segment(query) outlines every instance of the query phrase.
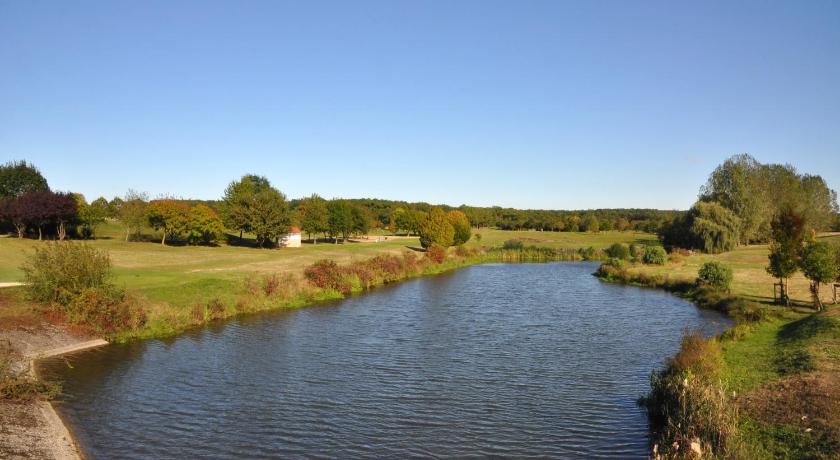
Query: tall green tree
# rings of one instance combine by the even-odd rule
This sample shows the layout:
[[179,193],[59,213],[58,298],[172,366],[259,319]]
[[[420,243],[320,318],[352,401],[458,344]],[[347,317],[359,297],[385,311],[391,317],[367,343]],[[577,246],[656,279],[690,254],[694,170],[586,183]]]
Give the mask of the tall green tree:
[[428,248],[435,245],[445,248],[453,245],[454,239],[455,231],[446,214],[440,207],[435,207],[430,210],[428,215],[421,225],[420,230],[420,243],[423,248]]
[[780,280],[782,302],[789,305],[788,286],[788,280],[798,269],[800,261],[800,254],[805,236],[805,218],[792,207],[786,207],[774,218],[771,224],[772,241],[770,246],[769,263],[766,269],[769,274]]
[[471,226],[467,217],[463,212],[456,210],[451,210],[447,216],[454,231],[454,245],[462,245],[469,241],[471,234]]
[[331,237],[333,237],[336,244],[338,243],[338,238],[341,237],[345,241],[353,230],[353,214],[351,204],[345,200],[337,199],[333,199],[328,204],[328,231]]
[[[76,202],[78,213],[78,222],[80,230],[80,235],[84,238],[95,238],[96,228],[103,223],[104,223],[107,211],[107,204],[103,207],[101,202],[94,202],[97,204],[88,204],[84,196],[78,193],[74,195]],[[100,200],[104,201],[104,197]]]
[[659,236],[666,248],[676,248],[697,249],[709,253],[718,253],[732,250],[737,246],[739,239],[740,220],[733,212],[717,203],[698,201],[685,215],[676,218],[669,224],[663,225],[659,231]]
[[819,312],[824,308],[820,297],[820,288],[821,284],[830,283],[838,278],[838,271],[836,249],[828,243],[820,241],[811,241],[803,248],[800,262],[800,266],[805,277],[811,281],[811,291],[815,307]]
[[188,243],[193,244],[209,244],[214,243],[220,239],[224,234],[224,226],[222,221],[218,214],[211,208],[203,204],[198,204],[189,210],[186,229],[186,234]]
[[301,203],[299,211],[300,213],[300,223],[302,230],[308,233],[310,239],[312,239],[313,243],[317,243],[317,236],[313,239],[311,234],[321,234],[329,231],[329,215],[327,207],[327,201],[314,193],[311,197],[304,199]]
[[49,190],[47,181],[35,166],[24,161],[10,161],[0,167],[0,198],[5,197],[19,197],[27,193],[39,192]]
[[[129,189],[125,196],[121,201],[117,210],[117,217],[121,222],[125,228],[125,241],[129,241],[131,235],[139,236],[141,230],[147,221],[146,209],[148,204],[148,194]],[[116,197],[112,202],[112,204],[116,201]]]
[[351,209],[352,233],[356,235],[366,235],[369,231],[372,218],[369,212],[363,207],[353,205]]
[[239,230],[239,237],[241,241],[244,232],[249,232],[253,231],[252,225],[255,221],[254,211],[255,207],[255,202],[259,193],[272,187],[267,178],[252,174],[248,174],[241,177],[239,181],[234,181],[229,184],[223,195],[224,211],[223,216],[225,224],[228,228]]
[[255,235],[258,246],[263,247],[276,247],[279,238],[289,232],[291,224],[291,214],[288,210],[288,205],[284,194],[270,185],[256,193],[250,205],[250,211],[251,219],[248,226]]
[[147,220],[149,225],[162,233],[161,245],[165,245],[167,238],[173,239],[183,235],[187,231],[189,219],[189,207],[182,203],[172,199],[158,199],[150,202],[146,210]]

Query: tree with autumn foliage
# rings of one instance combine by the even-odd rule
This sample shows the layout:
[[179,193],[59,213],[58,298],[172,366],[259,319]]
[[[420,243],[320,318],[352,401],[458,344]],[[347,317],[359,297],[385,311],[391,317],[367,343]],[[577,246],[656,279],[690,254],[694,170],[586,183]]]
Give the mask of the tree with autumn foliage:
[[434,206],[430,211],[420,227],[420,243],[423,248],[428,248],[435,245],[445,248],[453,245],[454,241],[455,231],[446,213],[440,208]]
[[448,219],[454,230],[454,245],[462,245],[469,241],[471,234],[471,225],[466,215],[462,212],[454,209],[447,214]]
[[165,245],[167,238],[176,238],[187,231],[189,216],[189,207],[182,203],[172,199],[158,199],[150,202],[147,207],[146,212],[147,221],[150,226],[162,233],[161,245]]
[[209,244],[214,243],[224,236],[224,225],[219,215],[211,208],[203,204],[198,204],[189,210],[186,232],[187,240],[189,244]]

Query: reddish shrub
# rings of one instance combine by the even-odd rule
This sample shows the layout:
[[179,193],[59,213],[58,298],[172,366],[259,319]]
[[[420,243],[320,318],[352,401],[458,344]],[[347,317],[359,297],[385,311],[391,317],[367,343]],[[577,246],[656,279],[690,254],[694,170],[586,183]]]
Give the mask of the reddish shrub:
[[271,296],[275,294],[280,284],[280,279],[276,273],[266,276],[263,280],[262,286],[264,294],[267,296]]
[[71,322],[88,326],[95,332],[101,334],[109,334],[128,329],[135,329],[145,324],[146,320],[145,310],[132,298],[128,298],[120,293],[114,293],[98,288],[87,288],[80,292],[67,307],[68,316]]
[[446,250],[440,246],[434,245],[426,250],[425,256],[435,263],[439,264],[443,263],[446,259]]
[[314,286],[325,289],[332,289],[348,295],[351,291],[351,285],[344,275],[343,270],[332,260],[323,259],[315,262],[310,266],[305,269],[304,276]]

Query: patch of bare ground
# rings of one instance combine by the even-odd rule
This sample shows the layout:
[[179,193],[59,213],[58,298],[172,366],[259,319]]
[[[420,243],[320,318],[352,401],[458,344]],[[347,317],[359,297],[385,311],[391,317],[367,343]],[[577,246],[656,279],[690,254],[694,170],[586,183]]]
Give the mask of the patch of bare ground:
[[803,432],[821,439],[821,444],[830,445],[840,454],[840,373],[818,371],[793,376],[769,383],[738,398],[742,410],[751,416],[761,421],[777,425],[786,425],[797,428]]
[[[44,401],[18,401],[0,400],[0,459],[79,459],[80,455],[70,434],[49,403]],[[13,364],[14,371],[18,373],[30,373],[31,360],[53,350],[71,347],[88,342],[90,337],[71,334],[67,329],[61,326],[44,322],[35,324],[29,319],[6,323],[7,316],[4,320],[4,326],[0,331],[0,341],[9,344],[19,358]]]

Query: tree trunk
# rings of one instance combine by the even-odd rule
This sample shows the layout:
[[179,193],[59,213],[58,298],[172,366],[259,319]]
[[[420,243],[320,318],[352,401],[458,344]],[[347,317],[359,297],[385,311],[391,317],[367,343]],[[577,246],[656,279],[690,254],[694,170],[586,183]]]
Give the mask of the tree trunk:
[[811,285],[811,291],[815,308],[818,312],[822,310],[822,303],[820,298],[820,294],[819,290],[820,284],[818,281],[813,281]]
[[125,241],[127,242],[129,241],[130,229],[130,227],[128,227],[126,228],[126,232]]
[[64,240],[66,236],[66,232],[65,225],[63,221],[61,221],[60,220],[58,234],[59,232],[59,240],[62,241]]
[[16,223],[15,225],[19,239],[23,238],[26,227],[24,224]]
[[243,231],[240,229],[239,239],[240,241],[241,242],[243,238]]
[[42,239],[42,229],[40,225],[38,227],[38,232],[39,236],[38,240],[41,241]]
[[161,242],[161,245],[165,246],[166,233],[164,230]]

